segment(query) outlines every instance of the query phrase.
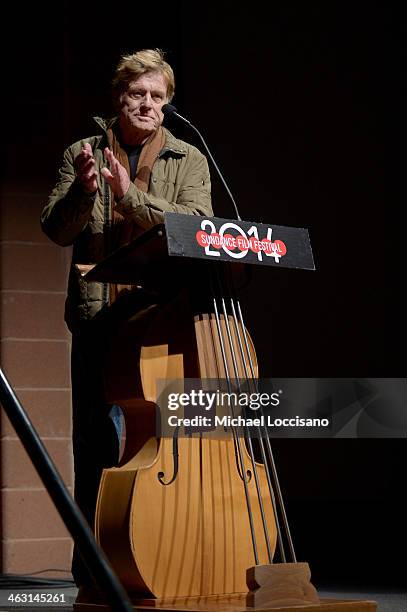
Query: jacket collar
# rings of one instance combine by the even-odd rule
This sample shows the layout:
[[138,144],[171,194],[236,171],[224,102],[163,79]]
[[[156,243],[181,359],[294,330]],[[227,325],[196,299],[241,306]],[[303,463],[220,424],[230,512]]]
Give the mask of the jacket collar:
[[96,116],[92,118],[103,131],[106,135],[107,130],[112,127],[117,120],[117,117],[109,118],[111,119],[106,119]]
[[[167,128],[163,128],[165,132],[166,138],[165,144],[159,155],[161,157],[169,153],[173,153],[184,156],[187,152],[185,145],[183,141],[176,138],[173,135]],[[107,136],[107,130],[113,126],[117,121],[117,117],[114,117],[107,120],[97,116],[92,118]]]

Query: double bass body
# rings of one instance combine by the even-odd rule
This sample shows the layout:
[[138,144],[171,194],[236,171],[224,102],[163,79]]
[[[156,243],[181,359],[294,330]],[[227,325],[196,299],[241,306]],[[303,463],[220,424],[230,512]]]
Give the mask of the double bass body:
[[[233,365],[232,352],[239,356],[239,326],[233,319],[197,309],[189,288],[158,304],[147,305],[121,323],[112,337],[106,364],[106,393],[108,401],[119,405],[125,414],[126,444],[120,465],[103,471],[98,498],[95,529],[97,538],[126,589],[139,597],[184,597],[247,592],[246,570],[253,565],[270,563],[276,544],[276,524],[263,464],[256,464],[258,483],[253,476],[253,463],[244,441],[240,439],[240,459],[234,438],[216,440],[199,437],[156,438],[157,379],[207,378],[222,379],[233,366],[244,378],[243,353]],[[257,368],[253,346],[249,338],[245,351]],[[219,332],[230,339],[222,348],[218,340]],[[268,546],[265,538],[264,516],[267,524]],[[253,530],[257,551],[257,561],[253,547]],[[248,486],[245,493],[244,477]],[[244,463],[244,476],[240,461]],[[249,504],[252,524],[248,512]]]

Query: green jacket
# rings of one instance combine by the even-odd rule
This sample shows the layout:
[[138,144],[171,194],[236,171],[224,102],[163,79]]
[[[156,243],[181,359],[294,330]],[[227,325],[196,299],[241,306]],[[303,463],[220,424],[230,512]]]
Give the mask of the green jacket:
[[[41,227],[48,237],[61,246],[73,246],[73,251],[65,313],[65,319],[72,332],[81,320],[92,319],[108,300],[108,288],[106,284],[97,282],[88,283],[81,278],[73,264],[79,263],[84,264],[97,263],[121,245],[116,243],[111,222],[111,192],[100,171],[106,164],[102,150],[108,145],[106,129],[113,123],[94,118],[104,133],[74,143],[65,151],[62,165],[59,171],[59,178],[41,214]],[[163,221],[163,213],[167,211],[207,216],[212,216],[209,169],[205,156],[195,147],[175,137],[166,129],[166,143],[153,166],[148,193],[141,191],[132,183],[124,197],[116,204],[115,209],[134,224],[137,234]],[[98,172],[98,192],[94,195],[85,194],[75,176],[74,161],[86,142],[91,144]]]

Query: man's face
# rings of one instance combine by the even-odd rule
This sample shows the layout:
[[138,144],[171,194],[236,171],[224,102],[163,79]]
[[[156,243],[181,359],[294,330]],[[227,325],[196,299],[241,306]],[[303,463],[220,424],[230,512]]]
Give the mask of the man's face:
[[167,93],[167,83],[162,73],[158,72],[147,72],[134,81],[130,82],[128,89],[121,99],[120,124],[123,136],[130,144],[133,139],[147,138],[152,133],[162,124],[164,116],[161,109],[164,104],[168,102]]

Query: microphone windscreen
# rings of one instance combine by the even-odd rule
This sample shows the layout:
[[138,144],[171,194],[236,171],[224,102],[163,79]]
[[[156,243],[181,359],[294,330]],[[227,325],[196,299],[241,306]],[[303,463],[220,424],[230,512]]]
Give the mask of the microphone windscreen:
[[164,116],[168,116],[177,111],[176,107],[172,105],[167,103],[168,104],[163,105],[162,109],[161,109],[164,115]]

